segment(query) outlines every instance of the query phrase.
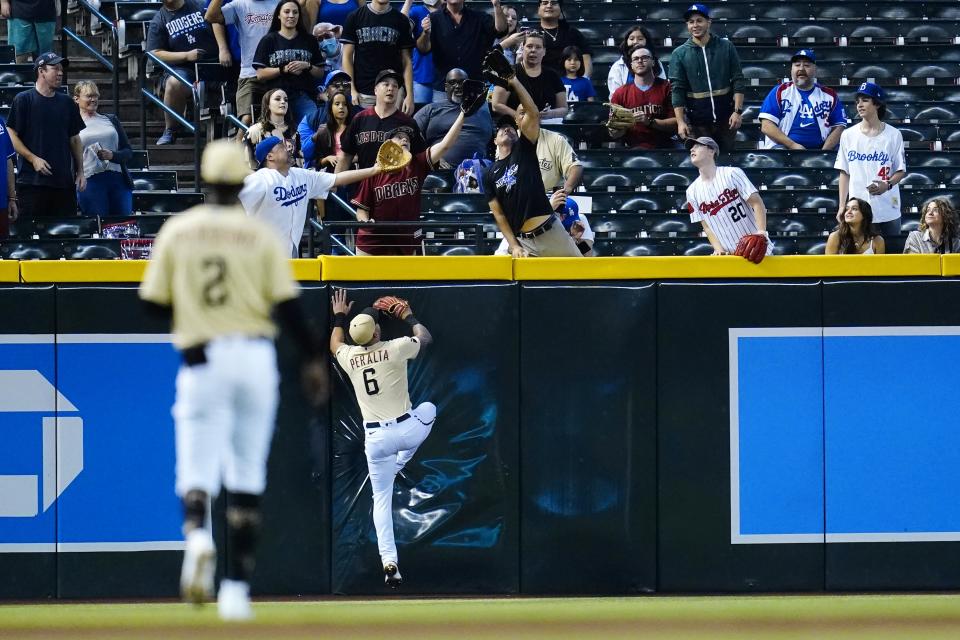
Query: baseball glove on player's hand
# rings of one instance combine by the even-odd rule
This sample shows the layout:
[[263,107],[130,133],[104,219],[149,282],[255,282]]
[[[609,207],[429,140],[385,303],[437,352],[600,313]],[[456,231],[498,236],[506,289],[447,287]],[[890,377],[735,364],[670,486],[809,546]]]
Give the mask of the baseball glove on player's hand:
[[461,109],[466,117],[470,117],[479,111],[484,105],[486,101],[486,84],[477,80],[468,79],[463,82]]
[[400,171],[410,163],[412,158],[411,153],[398,144],[390,140],[386,140],[379,148],[376,162],[384,172],[389,173]]
[[496,85],[506,88],[508,87],[509,80],[515,76],[515,71],[513,67],[506,58],[502,50],[498,48],[494,48],[487,53],[482,64],[482,73],[484,78]]
[[631,129],[636,123],[636,118],[632,110],[612,103],[604,103],[604,106],[610,107],[610,115],[606,127],[613,129]]
[[752,234],[741,237],[733,255],[741,256],[750,261],[759,264],[765,257],[768,245],[768,240],[765,234]]
[[373,307],[398,319],[403,319],[405,315],[409,312],[410,306],[408,300],[393,296],[385,296],[378,299],[374,302]]

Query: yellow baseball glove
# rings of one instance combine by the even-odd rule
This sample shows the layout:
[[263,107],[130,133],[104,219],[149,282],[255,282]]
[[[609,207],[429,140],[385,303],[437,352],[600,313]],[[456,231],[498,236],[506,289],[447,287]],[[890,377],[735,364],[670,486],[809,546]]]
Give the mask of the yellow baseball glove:
[[381,167],[384,172],[389,173],[398,172],[408,165],[411,161],[412,157],[411,153],[398,144],[390,140],[386,140],[378,150],[376,163]]
[[636,123],[636,118],[632,110],[612,103],[604,103],[604,105],[609,107],[611,111],[606,126],[612,129],[631,129]]

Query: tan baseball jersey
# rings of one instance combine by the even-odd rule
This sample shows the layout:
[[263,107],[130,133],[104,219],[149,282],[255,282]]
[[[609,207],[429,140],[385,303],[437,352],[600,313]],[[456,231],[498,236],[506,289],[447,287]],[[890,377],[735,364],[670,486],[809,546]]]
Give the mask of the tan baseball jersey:
[[537,146],[537,155],[545,190],[552,191],[563,181],[569,168],[581,164],[575,151],[563,135],[541,128]]
[[395,419],[412,408],[408,390],[407,361],[416,357],[420,349],[420,340],[415,337],[404,337],[367,346],[342,344],[336,351],[336,359],[350,379],[356,393],[362,416],[365,422],[376,422]]
[[298,286],[293,277],[286,251],[274,229],[259,220],[247,217],[240,206],[200,205],[168,220],[157,236],[140,290],[140,297],[148,301],[173,306],[173,343],[179,349],[199,345],[219,336],[238,335],[274,337],[277,329],[270,315],[274,304],[298,296]]

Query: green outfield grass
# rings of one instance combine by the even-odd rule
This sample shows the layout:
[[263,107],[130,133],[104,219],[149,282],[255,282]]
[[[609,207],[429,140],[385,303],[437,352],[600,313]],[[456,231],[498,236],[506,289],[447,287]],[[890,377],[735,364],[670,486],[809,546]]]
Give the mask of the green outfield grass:
[[149,638],[205,640],[209,638],[345,639],[442,638],[606,638],[815,639],[960,639],[960,595],[884,595],[748,596],[593,598],[403,599],[354,600],[333,598],[316,601],[255,602],[256,621],[241,625],[220,624],[213,604],[198,608],[176,603],[0,605],[0,638]]

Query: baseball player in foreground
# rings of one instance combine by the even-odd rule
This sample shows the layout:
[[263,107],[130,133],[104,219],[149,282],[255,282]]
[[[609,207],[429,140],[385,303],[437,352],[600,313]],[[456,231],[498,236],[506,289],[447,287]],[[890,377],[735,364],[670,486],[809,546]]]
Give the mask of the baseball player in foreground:
[[176,458],[176,491],[183,503],[186,544],[181,577],[182,596],[198,604],[212,596],[215,566],[215,549],[208,517],[209,502],[223,486],[226,492],[227,541],[231,549],[218,596],[218,611],[223,620],[246,620],[253,617],[248,591],[260,521],[260,498],[266,483],[266,466],[278,402],[278,375],[274,338],[277,333],[272,311],[297,342],[307,359],[301,375],[314,406],[325,402],[329,384],[321,337],[309,330],[298,302],[298,287],[292,276],[287,251],[270,225],[245,215],[236,198],[250,169],[242,145],[223,140],[208,143],[202,158],[201,176],[211,189],[207,202],[169,220],[158,234],[139,294],[152,311],[173,320],[173,343],[184,359],[176,379],[176,401],[174,407]]
[[[344,342],[347,318],[353,303],[348,301],[345,289],[333,293],[332,306],[335,321],[330,340],[330,350],[354,387],[365,428],[365,449],[373,496],[373,516],[386,584],[397,589],[402,582],[394,536],[392,510],[393,488],[396,475],[406,465],[429,434],[436,417],[436,406],[425,401],[413,409],[408,391],[407,361],[417,357],[422,348],[432,343],[432,336],[425,326],[418,321],[406,301],[395,297],[381,298],[350,321],[349,332],[353,345]],[[381,342],[378,320],[381,311],[404,321],[411,327],[413,336]]]
[[691,163],[699,169],[699,177],[685,190],[691,222],[700,222],[714,250],[713,255],[740,255],[753,262],[758,263],[773,250],[766,229],[766,208],[757,190],[741,169],[733,167],[717,166],[716,161],[720,147],[711,137],[687,138],[685,145],[690,152]]

